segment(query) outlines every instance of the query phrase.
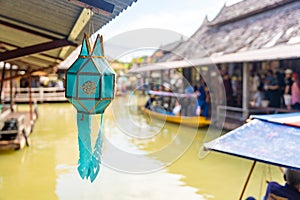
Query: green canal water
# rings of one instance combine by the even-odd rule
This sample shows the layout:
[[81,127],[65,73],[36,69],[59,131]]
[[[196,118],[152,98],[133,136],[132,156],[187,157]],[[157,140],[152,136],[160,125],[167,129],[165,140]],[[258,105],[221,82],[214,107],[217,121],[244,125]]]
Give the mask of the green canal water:
[[[141,113],[136,104],[140,103],[133,98],[118,97],[105,113],[105,143],[103,149],[103,163],[102,168],[95,182],[91,183],[86,180],[81,180],[77,172],[78,148],[75,118],[76,113],[73,107],[68,103],[56,104],[38,104],[39,117],[35,124],[34,129],[30,137],[31,145],[19,151],[5,152],[0,152],[0,200],[39,200],[43,199],[52,200],[95,200],[163,200],[167,199],[176,200],[202,200],[234,200],[238,199],[251,166],[252,161],[218,153],[210,152],[200,159],[198,154],[208,129],[198,129],[188,128],[151,119]],[[266,180],[275,180],[283,183],[282,175],[278,167],[258,163],[251,178],[244,197],[251,195],[260,199],[266,188]],[[100,118],[97,116],[93,122],[93,131],[97,132],[97,122]]]

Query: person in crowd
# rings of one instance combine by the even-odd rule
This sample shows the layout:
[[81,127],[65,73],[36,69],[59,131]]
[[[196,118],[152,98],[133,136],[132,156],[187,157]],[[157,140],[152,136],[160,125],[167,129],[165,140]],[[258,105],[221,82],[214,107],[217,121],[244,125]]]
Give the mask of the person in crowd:
[[292,108],[298,110],[300,110],[300,81],[297,73],[293,73],[292,76],[293,83],[291,88],[292,104]]
[[285,72],[285,84],[284,95],[284,99],[285,107],[286,105],[287,109],[291,109],[291,103],[292,105],[291,99],[292,101],[291,95],[291,91],[293,82],[292,77],[292,70],[290,69],[286,69]]
[[172,111],[172,114],[176,116],[180,116],[181,106],[177,100],[176,101],[175,106]]
[[252,84],[250,89],[252,89],[249,91],[253,92],[254,95],[257,91],[258,86],[259,87],[261,83],[260,84],[260,80],[261,82],[260,77],[258,73],[253,73],[252,76]]
[[264,200],[299,200],[300,198],[300,170],[286,169],[284,173],[284,179],[286,182],[284,186],[281,185],[276,182],[269,182],[268,185]]
[[253,103],[255,107],[262,107],[262,101],[264,97],[263,90],[262,86],[260,84],[257,88],[257,89],[254,95],[253,96]]
[[174,108],[173,107],[172,111],[167,110],[163,107],[159,105],[156,106],[152,109],[155,111],[162,114],[176,116],[180,116],[181,111],[181,107],[180,103],[176,100]]
[[283,73],[280,71],[276,71],[275,76],[277,80],[279,88],[280,102],[280,107],[283,106],[285,106],[284,101],[284,97],[283,97],[285,89],[285,77],[284,73]]
[[[273,181],[268,183],[268,186],[265,194],[263,200],[299,200],[300,198],[300,171],[298,170],[288,169],[288,168],[284,170],[284,175],[283,177],[286,182],[285,185],[281,185],[278,183]],[[251,197],[246,198],[246,200],[256,200],[255,198],[250,196]]]
[[[168,95],[164,96],[163,94],[162,99],[162,105],[164,108],[165,109],[168,111],[172,111],[172,100],[171,96],[166,96]],[[169,83],[164,83],[163,85],[164,91],[162,92],[167,92],[171,93],[172,91],[171,92],[171,87]]]
[[195,88],[195,92],[197,97],[197,103],[195,109],[195,113],[197,116],[202,115],[207,118],[208,116],[208,103],[206,102],[207,98],[206,92],[205,89],[205,85],[203,81],[202,80],[199,88]]
[[153,110],[153,103],[155,99],[155,96],[154,95],[150,95],[144,107],[150,110]]
[[226,99],[227,103],[229,106],[232,105],[233,99],[233,92],[231,79],[228,73],[226,73],[228,72],[224,73],[223,77],[223,81],[224,87],[226,94]]
[[62,80],[60,79],[58,79],[57,83],[56,81],[55,87],[60,88],[58,89],[63,89],[64,88],[64,84]]
[[269,99],[269,107],[280,108],[281,96],[279,83],[277,78],[273,72],[272,70],[268,70],[267,75],[265,79],[265,84],[264,88],[266,92],[266,97],[268,101]]
[[181,110],[181,115],[184,116],[193,116],[194,114],[194,110],[196,102],[196,99],[193,94],[194,94],[194,88],[191,86],[189,86],[185,88],[185,96],[180,99],[180,103],[182,107]]

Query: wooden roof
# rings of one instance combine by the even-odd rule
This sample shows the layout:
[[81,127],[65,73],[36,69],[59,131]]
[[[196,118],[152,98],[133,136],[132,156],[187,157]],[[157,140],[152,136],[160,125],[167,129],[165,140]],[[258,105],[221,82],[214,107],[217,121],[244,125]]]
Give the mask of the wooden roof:
[[247,0],[228,6],[224,5],[224,6],[219,13],[215,18],[209,25],[219,25],[228,23],[239,20],[243,18],[249,17],[262,12],[267,12],[265,11],[275,8],[273,7],[278,7],[279,5],[283,5],[293,1],[294,0],[258,0],[260,1],[254,0]]
[[[284,47],[285,50],[294,45],[300,44],[300,1],[294,0],[264,0],[260,1],[252,0],[246,0],[228,7],[224,7],[216,18],[210,22],[206,18],[198,30],[194,34],[194,35],[174,49],[172,50],[173,56],[168,58],[168,61],[172,61],[186,59],[193,59],[207,57],[223,56],[229,54],[236,54],[244,52],[269,49],[273,48]],[[250,58],[248,53],[246,61],[256,61],[256,57]],[[270,58],[267,54],[262,54],[259,58],[263,57]],[[295,54],[290,58],[300,57],[300,53],[295,56]],[[289,58],[284,55],[286,52],[282,51],[282,57]],[[242,61],[243,57],[238,60]],[[259,51],[262,53],[267,51]],[[231,62],[229,59],[227,62]]]
[[[82,42],[83,34],[87,33],[91,34],[95,32],[114,18],[121,12],[137,0],[107,0],[105,1],[75,0],[16,0],[10,1],[4,0],[0,0],[0,61],[4,61],[18,66],[20,70],[25,70],[29,68],[33,71],[42,70],[56,66],[63,60],[67,58],[70,53]],[[95,9],[95,6],[101,6],[101,9]],[[85,7],[92,8],[95,13]],[[97,3],[100,5],[91,5]]]

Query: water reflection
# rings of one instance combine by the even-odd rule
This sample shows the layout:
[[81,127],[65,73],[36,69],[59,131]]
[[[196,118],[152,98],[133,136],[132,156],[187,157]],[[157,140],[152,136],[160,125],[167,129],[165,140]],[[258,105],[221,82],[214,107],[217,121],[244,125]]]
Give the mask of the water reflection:
[[[211,153],[203,159],[198,158],[199,149],[201,148],[206,129],[193,129],[157,121],[141,114],[139,108],[128,102],[126,108],[117,110],[117,114],[127,119],[119,123],[112,105],[105,115],[105,132],[106,140],[104,145],[103,160],[104,164],[98,177],[93,184],[86,181],[82,181],[77,172],[78,149],[75,119],[75,111],[70,104],[45,104],[39,105],[39,118],[30,137],[32,146],[19,151],[4,153],[0,154],[0,200],[15,199],[32,199],[67,200],[71,199],[136,200],[143,199],[147,200],[166,199],[178,200],[187,199],[213,199],[217,200],[232,199],[237,199],[251,164],[250,161],[216,153]],[[266,165],[259,164],[255,171],[245,194],[258,197],[265,188],[265,176],[261,176],[265,171]],[[277,168],[271,167],[271,175],[273,180],[283,181]],[[99,117],[94,117],[93,122],[93,129],[96,134],[98,128]],[[115,102],[124,107],[125,100],[120,98]],[[122,114],[123,110],[126,114]]]

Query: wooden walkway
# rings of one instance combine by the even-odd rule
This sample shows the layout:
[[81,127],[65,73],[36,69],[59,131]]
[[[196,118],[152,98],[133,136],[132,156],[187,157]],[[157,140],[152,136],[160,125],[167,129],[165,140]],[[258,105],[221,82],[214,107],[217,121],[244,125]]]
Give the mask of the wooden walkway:
[[[65,97],[65,92],[64,88],[59,88],[53,87],[45,88],[41,87],[39,88],[32,88],[31,91],[31,97],[33,102],[43,103],[44,102],[66,102],[67,100]],[[30,98],[29,94],[29,88],[16,88],[13,93],[14,97],[13,98],[15,103],[28,103]],[[9,89],[5,90],[5,95],[6,99],[9,99],[10,95],[9,93]]]
[[[224,130],[232,130],[244,124],[250,116],[250,115],[265,114],[273,114],[284,113],[299,112],[299,110],[290,110],[283,108],[262,107],[254,108],[250,108],[246,111],[241,108],[226,106],[219,106],[218,109],[218,116],[225,119],[223,126]],[[221,121],[223,120],[219,120],[217,121]],[[221,115],[224,114],[226,115]]]

